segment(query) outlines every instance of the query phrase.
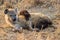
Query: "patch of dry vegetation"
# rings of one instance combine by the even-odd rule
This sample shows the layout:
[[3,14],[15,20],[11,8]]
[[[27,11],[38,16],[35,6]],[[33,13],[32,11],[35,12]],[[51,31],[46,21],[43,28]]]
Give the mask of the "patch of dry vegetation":
[[23,8],[27,8],[31,7],[36,6],[38,2],[36,1],[38,0],[22,0],[20,4],[20,7]]
[[[53,28],[53,27],[52,28],[46,28],[47,29],[41,30],[40,32],[32,31],[32,32],[27,30],[23,30],[23,32],[22,33],[14,32],[12,31],[12,28],[8,26],[7,25],[5,22],[3,22],[4,21],[4,17],[3,16],[4,16],[3,12],[0,12],[0,14],[1,16],[0,16],[0,19],[1,19],[0,21],[2,20],[2,22],[3,24],[0,23],[0,30],[1,32],[0,33],[1,35],[0,35],[0,40],[60,40],[60,23],[59,24],[60,20],[56,19],[53,20],[55,24],[56,23],[55,25],[57,25],[55,26],[56,28]],[[6,25],[6,28],[5,25]],[[1,13],[2,13],[2,14]],[[3,18],[3,19],[2,19]],[[57,23],[58,23],[58,24]]]
[[12,4],[8,2],[5,2],[4,4],[5,8],[14,8]]
[[[5,2],[3,1],[3,4],[2,5],[4,5],[4,6],[9,8],[10,7],[10,8],[18,7],[19,9],[28,9],[33,7],[36,7],[36,6],[43,7],[43,8],[47,8],[51,6],[55,7],[56,9],[59,9],[60,7],[59,5],[60,5],[60,0],[18,0],[16,1],[16,0],[14,2],[13,1],[10,2],[9,0]],[[18,1],[20,1],[18,2]],[[15,2],[16,2],[16,3]],[[15,4],[14,3],[15,3]],[[13,4],[13,5],[12,5]]]
[[[33,32],[26,30],[23,31],[23,33],[13,32],[12,29],[10,26],[6,24],[5,20],[4,20],[4,15],[3,12],[4,10],[3,9],[5,9],[5,6],[4,5],[8,6],[9,7],[10,6],[10,3],[8,3],[7,5],[5,4],[1,6],[0,6],[0,10],[3,10],[3,11],[0,11],[0,40],[60,40],[60,0],[38,0],[36,1],[36,0],[22,0],[21,2],[16,4],[17,7],[19,8],[21,7],[23,9],[23,8],[29,8],[34,6],[35,7],[35,6],[41,5],[39,7],[46,8],[47,9],[48,7],[53,6],[56,9],[56,12],[55,11],[51,11],[54,12],[56,18],[53,21],[54,22],[54,26],[55,28],[52,27],[52,28],[49,27],[49,28],[46,28],[46,29],[42,30],[40,32],[33,31]],[[37,5],[37,4],[39,4]],[[11,5],[12,6],[12,5]],[[43,9],[44,10],[44,9]],[[45,11],[46,12],[46,11]],[[48,12],[48,11],[47,11]],[[55,13],[56,13],[56,14]]]

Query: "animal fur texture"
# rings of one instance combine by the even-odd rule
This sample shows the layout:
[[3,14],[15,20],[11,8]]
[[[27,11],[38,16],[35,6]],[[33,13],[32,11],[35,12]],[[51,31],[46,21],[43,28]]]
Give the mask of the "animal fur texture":
[[[25,27],[23,27],[23,29],[28,29],[28,30],[32,30],[32,25],[31,22],[32,20],[31,20],[31,16],[30,13],[27,10],[21,10],[18,17],[19,21],[20,21],[26,25]],[[21,20],[23,20],[21,21]],[[23,21],[23,22],[22,21]]]
[[52,20],[47,16],[41,13],[32,13],[30,14],[31,16],[32,23],[32,27],[34,30],[38,30],[41,31],[39,30],[44,29],[52,25]]
[[4,12],[5,16],[5,20],[8,25],[14,28],[14,32],[16,29],[16,31],[20,31],[21,30],[22,32],[22,28],[23,24],[19,22],[18,21],[18,17],[17,13],[18,15],[17,9],[5,9]]
[[15,30],[21,31],[22,29],[35,30],[37,29],[38,30],[44,29],[49,26],[53,24],[52,23],[51,19],[47,16],[41,13],[30,13],[26,10],[21,10],[19,14],[16,13],[18,13],[17,10],[18,9],[8,10],[10,9],[5,9],[4,14],[5,12],[5,19],[6,23],[13,27],[14,27]]
[[[47,16],[41,13],[30,13],[26,10],[22,10],[21,12],[20,10],[19,16],[21,16],[22,19],[23,16],[24,21],[25,19],[27,24],[28,22],[28,25],[31,30],[35,30],[35,28],[39,30],[44,29],[50,25],[52,25],[52,23],[51,19]],[[26,20],[27,19],[29,20]],[[20,18],[19,18],[19,19],[20,19]]]

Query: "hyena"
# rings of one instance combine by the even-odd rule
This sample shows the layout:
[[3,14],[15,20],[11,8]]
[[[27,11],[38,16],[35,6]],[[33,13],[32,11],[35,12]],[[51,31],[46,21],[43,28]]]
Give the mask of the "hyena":
[[32,22],[30,13],[26,10],[21,10],[18,16],[20,22],[22,18],[22,20],[24,20],[26,26],[22,28],[24,29],[33,30],[32,27]]
[[22,26],[24,25],[19,22],[18,21],[18,14],[17,16],[18,12],[16,7],[15,9],[6,9],[4,10],[5,18],[6,23],[10,26],[14,28],[13,32],[14,31],[20,31],[18,32],[22,31]]
[[26,10],[22,10],[21,12],[20,10],[19,16],[23,16],[19,18],[21,18],[24,17],[22,18],[26,20],[30,30],[38,30],[38,31],[42,29],[44,29],[50,25],[52,25],[52,22],[50,18],[49,18],[45,15],[41,13],[30,13]]

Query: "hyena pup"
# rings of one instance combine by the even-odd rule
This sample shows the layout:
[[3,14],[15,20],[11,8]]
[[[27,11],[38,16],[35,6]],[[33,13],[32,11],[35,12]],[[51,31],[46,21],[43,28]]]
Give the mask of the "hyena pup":
[[18,18],[17,14],[18,14],[17,8],[14,9],[6,9],[4,10],[5,18],[6,23],[10,26],[14,28],[13,32],[14,31],[18,31],[21,32],[22,30],[22,26],[25,26],[19,22],[18,23]]
[[21,10],[18,16],[19,21],[21,21],[21,20],[25,22],[23,23],[27,26],[23,27],[23,29],[33,30],[32,27],[32,22],[30,13],[26,10]]
[[37,31],[41,31],[39,30],[44,29],[48,27],[52,26],[53,23],[52,22],[51,18],[48,17],[48,16],[41,13],[31,13],[30,16],[31,14],[32,24],[32,28],[33,28]]
[[[47,18],[49,17],[41,13],[30,13],[26,10],[21,10],[23,11],[20,11],[19,15],[19,19],[22,18],[26,20],[26,24],[28,25],[28,30],[29,29],[32,30],[38,30],[38,31],[42,29],[44,29],[49,26],[52,25],[52,20],[49,18]],[[26,27],[23,28],[26,28],[27,29]]]

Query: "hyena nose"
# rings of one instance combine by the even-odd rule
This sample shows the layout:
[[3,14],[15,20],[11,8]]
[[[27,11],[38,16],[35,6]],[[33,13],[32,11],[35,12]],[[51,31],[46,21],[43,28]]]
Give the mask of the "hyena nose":
[[16,21],[16,18],[14,18],[13,21]]

